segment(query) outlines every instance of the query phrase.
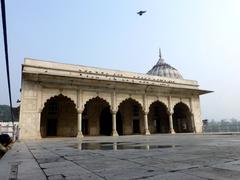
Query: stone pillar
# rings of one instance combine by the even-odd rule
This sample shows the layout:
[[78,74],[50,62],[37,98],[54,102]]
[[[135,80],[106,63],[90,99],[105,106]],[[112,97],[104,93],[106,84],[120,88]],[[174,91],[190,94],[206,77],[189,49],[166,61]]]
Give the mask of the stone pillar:
[[117,142],[113,142],[113,150],[118,150],[117,147]]
[[149,112],[144,112],[144,134],[146,135],[150,135],[149,129],[148,126],[148,115],[147,117],[148,113]]
[[80,109],[78,112],[78,132],[77,136],[78,138],[82,138],[83,137],[82,130],[82,112]]
[[194,119],[194,115],[195,114],[191,113],[191,117],[192,129],[195,134],[196,132],[195,123]]
[[171,134],[175,134],[175,132],[173,126],[173,118],[172,117],[173,113],[169,112],[169,118],[170,132]]
[[37,112],[38,116],[37,117],[37,121],[36,125],[37,123],[36,135],[35,139],[41,139],[42,138],[41,135],[41,126],[40,128],[41,124],[41,113],[43,109],[44,108],[39,108]]
[[119,136],[116,128],[116,111],[112,111],[112,136]]
[[191,120],[192,130],[195,134],[196,133],[196,129],[194,116],[193,109],[193,97],[191,97],[190,102],[190,112],[191,110],[190,115]]

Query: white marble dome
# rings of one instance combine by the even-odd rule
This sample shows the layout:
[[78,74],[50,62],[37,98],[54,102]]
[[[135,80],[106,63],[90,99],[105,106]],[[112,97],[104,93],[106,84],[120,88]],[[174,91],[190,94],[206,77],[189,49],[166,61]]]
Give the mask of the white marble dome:
[[165,62],[163,58],[161,56],[161,51],[159,51],[159,59],[156,65],[155,64],[151,70],[147,72],[147,74],[152,75],[164,77],[179,79],[183,79],[182,75],[180,74],[178,70],[166,63]]

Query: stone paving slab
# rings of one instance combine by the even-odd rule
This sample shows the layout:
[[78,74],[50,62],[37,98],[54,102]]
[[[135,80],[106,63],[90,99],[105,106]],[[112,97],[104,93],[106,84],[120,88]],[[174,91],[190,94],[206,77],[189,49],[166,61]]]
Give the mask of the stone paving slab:
[[104,179],[112,180],[111,179],[119,180],[136,179],[147,179],[148,177],[152,177],[157,175],[160,174],[164,174],[167,172],[164,170],[160,170],[158,169],[157,171],[150,167],[145,167],[135,166],[137,167],[126,168],[122,168],[106,170],[104,171],[99,172],[97,173],[102,175]]
[[38,163],[37,162],[34,158],[32,154],[28,149],[26,145],[22,142],[15,142],[13,146],[3,157],[0,161],[0,179],[3,180],[12,178],[13,179],[29,179],[29,180],[34,178],[35,179],[43,180],[47,179],[45,175],[40,168]]
[[205,180],[207,179],[195,176],[182,173],[176,172],[172,173],[169,173],[157,175],[152,177],[148,177],[147,179],[152,180]]
[[232,170],[228,170],[220,168],[216,168],[208,167],[206,168],[201,168],[188,170],[182,171],[186,174],[187,174],[200,177],[203,178],[209,179],[222,180],[238,180],[240,178],[239,174],[240,176],[239,172]]
[[133,136],[107,137],[84,137],[83,139],[71,138],[50,138],[39,140],[31,140],[15,142],[11,150],[8,151],[0,161],[0,180],[11,179],[33,179],[37,180],[46,179],[56,180],[65,179],[94,179],[92,180],[103,179],[111,180],[118,179],[170,179],[182,180],[225,179],[240,179],[240,135],[208,135],[178,134],[172,135],[160,134],[162,135],[143,136],[139,135]]

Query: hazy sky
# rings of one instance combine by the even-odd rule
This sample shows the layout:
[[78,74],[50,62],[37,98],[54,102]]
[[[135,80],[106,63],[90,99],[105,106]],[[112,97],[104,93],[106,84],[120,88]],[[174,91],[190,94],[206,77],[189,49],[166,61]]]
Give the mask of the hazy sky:
[[[201,89],[214,90],[214,93],[201,96],[201,103],[203,118],[214,119],[230,118],[234,117],[240,119],[240,82],[239,78],[240,60],[240,1],[236,0],[120,0],[42,0],[35,1],[30,0],[6,0],[6,5],[8,36],[11,82],[14,105],[20,96],[21,72],[21,65],[25,57],[46,60],[52,60],[65,63],[78,64],[145,73],[158,61],[158,48],[161,47],[163,57],[167,63],[178,69],[185,79],[198,80]],[[0,43],[0,104],[9,104],[8,98],[5,63],[4,58],[3,43]],[[148,10],[142,17],[135,14],[139,10]],[[1,27],[0,41],[3,42],[2,31]]]

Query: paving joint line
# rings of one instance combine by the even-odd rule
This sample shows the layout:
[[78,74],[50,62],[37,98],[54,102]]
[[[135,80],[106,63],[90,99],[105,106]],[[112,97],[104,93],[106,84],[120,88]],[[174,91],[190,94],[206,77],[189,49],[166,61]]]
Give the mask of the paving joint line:
[[38,166],[44,174],[46,178],[47,180],[48,178],[48,177],[44,171],[41,167],[37,160],[37,159],[28,146],[25,142],[23,142],[26,146],[28,150],[31,154],[36,162]]
[[72,160],[70,160],[66,158],[64,158],[66,157],[58,154],[59,153],[53,152],[51,151],[46,148],[41,146],[42,148],[60,157],[67,161],[71,162],[80,167],[93,174],[105,180],[107,180],[105,177],[101,176],[98,174],[92,171],[91,171],[88,169],[79,165],[79,164]]

